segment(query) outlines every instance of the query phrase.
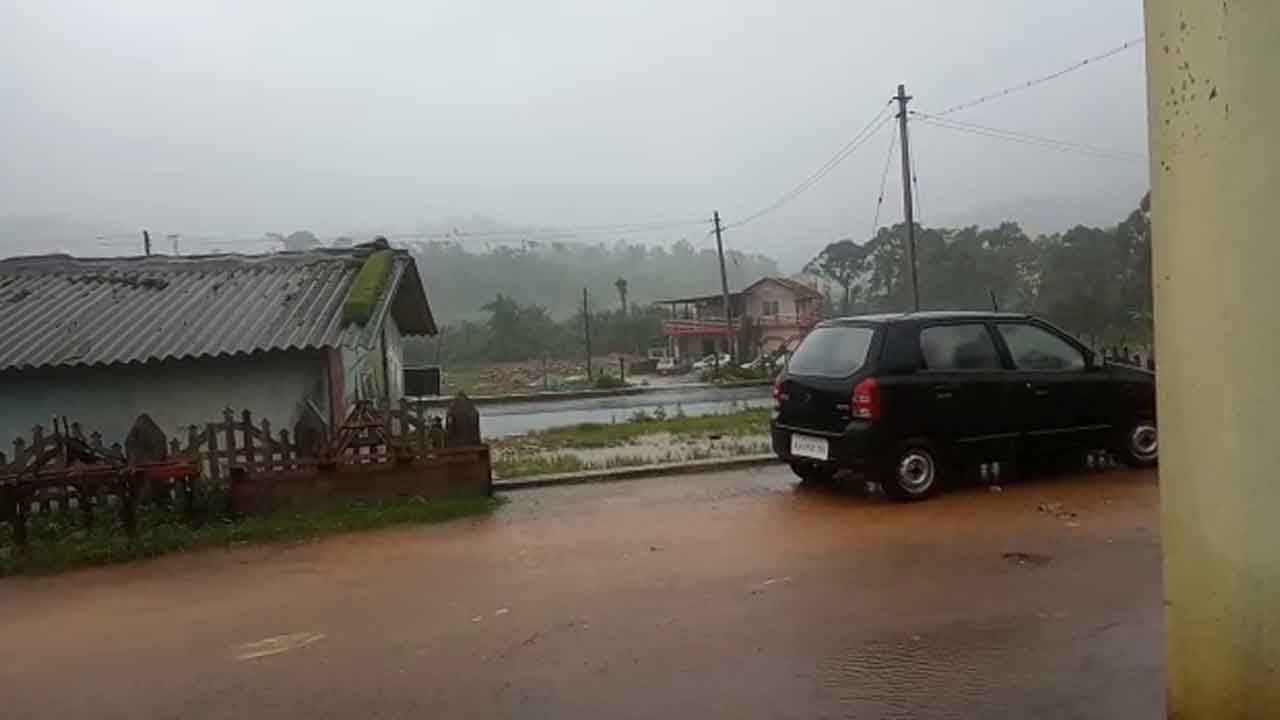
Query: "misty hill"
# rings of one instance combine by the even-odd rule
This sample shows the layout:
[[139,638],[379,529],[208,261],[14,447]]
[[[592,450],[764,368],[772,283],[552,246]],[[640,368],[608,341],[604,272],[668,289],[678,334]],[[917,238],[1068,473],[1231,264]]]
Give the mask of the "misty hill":
[[[117,254],[122,251],[135,253],[141,251],[141,242],[136,232],[117,224],[60,215],[30,213],[22,214],[0,215],[0,258],[21,255],[64,253],[86,256]],[[127,233],[127,246],[117,243]]]
[[[544,306],[553,317],[566,319],[580,310],[583,286],[588,289],[594,310],[619,307],[618,278],[626,281],[629,304],[638,307],[659,299],[716,292],[721,288],[713,240],[700,247],[681,239],[668,247],[619,242],[615,245],[530,241],[515,245],[500,245],[482,251],[469,249],[459,242],[439,241],[410,244],[424,278],[437,320],[443,323],[485,319],[489,315],[480,308],[501,293],[519,303]],[[778,274],[777,262],[763,255],[730,252],[726,259],[730,290],[740,289],[763,275]]]
[[1080,225],[1104,227],[1114,223],[1116,218],[1125,217],[1132,209],[1135,198],[1139,198],[1146,190],[1145,186],[1140,185],[1120,191],[1105,193],[1073,194],[1065,193],[1037,196],[1011,196],[1001,201],[975,207],[965,211],[946,215],[940,224],[961,227],[973,225],[982,226],[994,226],[1012,219],[1032,235],[1060,233]]

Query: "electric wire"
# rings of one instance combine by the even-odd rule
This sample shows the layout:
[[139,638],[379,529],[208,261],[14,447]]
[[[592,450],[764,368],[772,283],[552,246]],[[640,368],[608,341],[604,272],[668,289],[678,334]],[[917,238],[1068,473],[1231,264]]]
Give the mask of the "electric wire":
[[1087,58],[1055,72],[1034,78],[998,91],[950,106],[936,115],[943,116],[971,108],[1036,86],[1053,80],[1119,54],[1132,48],[1140,46],[1144,43],[1145,38],[1141,36],[1098,54]]
[[886,103],[865,127],[839,150],[835,155],[795,187],[768,205],[742,219],[724,226],[724,230],[740,227],[752,222],[779,209],[815,185],[873,136],[892,118],[888,114],[890,103]]

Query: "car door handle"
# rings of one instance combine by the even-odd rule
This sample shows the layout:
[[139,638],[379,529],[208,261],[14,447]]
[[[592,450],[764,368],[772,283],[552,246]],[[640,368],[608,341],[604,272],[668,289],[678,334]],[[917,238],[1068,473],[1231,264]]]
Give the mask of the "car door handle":
[[948,385],[936,385],[933,387],[936,399],[951,399],[953,396],[953,387]]
[[1043,385],[1038,385],[1027,381],[1026,388],[1029,390],[1037,397],[1046,397],[1050,395],[1050,391],[1048,387]]

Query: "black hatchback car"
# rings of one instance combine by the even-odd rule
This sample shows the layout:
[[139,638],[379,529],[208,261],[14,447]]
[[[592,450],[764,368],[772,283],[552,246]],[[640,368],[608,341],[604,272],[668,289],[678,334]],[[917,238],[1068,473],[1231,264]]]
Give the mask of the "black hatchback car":
[[821,323],[804,339],[775,383],[771,430],[773,450],[805,481],[829,481],[840,469],[860,469],[877,476],[887,494],[901,500],[925,499],[939,490],[948,470],[962,463],[1107,448],[1134,466],[1154,465],[1158,460],[1154,375],[1139,368],[1102,362],[1070,335],[1035,317],[1016,314],[956,312],[926,312],[842,318]]

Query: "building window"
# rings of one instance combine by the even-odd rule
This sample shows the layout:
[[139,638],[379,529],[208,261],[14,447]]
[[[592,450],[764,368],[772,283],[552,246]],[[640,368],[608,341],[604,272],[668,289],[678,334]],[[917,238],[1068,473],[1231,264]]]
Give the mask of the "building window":
[[763,301],[763,315],[768,316],[775,316],[780,314],[780,306],[779,301],[773,300],[775,301]]

